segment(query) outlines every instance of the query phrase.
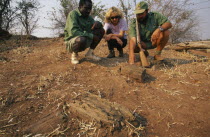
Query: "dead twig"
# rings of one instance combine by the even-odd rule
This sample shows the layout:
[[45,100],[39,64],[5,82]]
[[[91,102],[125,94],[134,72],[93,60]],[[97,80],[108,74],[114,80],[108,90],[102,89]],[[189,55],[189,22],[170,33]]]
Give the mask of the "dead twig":
[[133,112],[132,114],[134,114],[138,108],[141,108],[141,106],[138,106]]
[[[126,120],[125,121],[130,127],[128,128],[131,130],[131,133],[135,133],[138,137],[140,137],[141,131],[143,131],[145,127],[142,127],[141,123],[138,128],[137,128],[129,122]],[[133,129],[130,128],[131,126]]]
[[70,128],[68,127],[64,130],[63,131],[59,131],[60,127],[60,124],[58,128],[57,128],[46,136],[49,137],[56,135],[63,134],[65,133],[63,132],[65,132]]
[[0,127],[0,129],[5,128],[19,124],[21,122],[16,123],[7,125],[6,125],[2,127]]
[[9,117],[5,119],[1,120],[0,121],[0,122],[9,120],[11,116],[10,114]]

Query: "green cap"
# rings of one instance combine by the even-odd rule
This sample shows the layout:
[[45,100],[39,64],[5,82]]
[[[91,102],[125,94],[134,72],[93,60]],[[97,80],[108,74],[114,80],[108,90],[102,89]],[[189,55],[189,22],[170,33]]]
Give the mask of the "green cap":
[[143,2],[139,2],[136,6],[134,13],[137,14],[143,13],[147,8],[148,10],[148,4],[146,2],[142,1]]

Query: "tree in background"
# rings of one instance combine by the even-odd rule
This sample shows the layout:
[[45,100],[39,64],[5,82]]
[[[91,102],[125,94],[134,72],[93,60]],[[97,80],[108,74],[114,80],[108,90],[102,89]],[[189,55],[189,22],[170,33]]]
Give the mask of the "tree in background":
[[26,35],[31,35],[32,33],[38,26],[37,21],[38,23],[39,18],[37,16],[36,18],[36,13],[40,7],[40,5],[38,1],[34,0],[23,0],[19,2],[17,2],[18,4],[19,13],[17,14],[18,20],[22,26],[23,30]]
[[171,22],[172,22],[173,26],[171,30],[171,38],[170,38],[172,43],[176,43],[186,41],[194,40],[198,40],[199,38],[199,37],[196,32],[196,29],[198,25],[198,21],[196,17],[195,16],[195,11],[191,9],[190,8],[189,6],[193,4],[189,1],[191,0],[181,0],[183,1],[175,0],[147,0],[152,11],[156,11],[160,12],[167,17],[168,17]]
[[8,9],[9,8],[11,0],[1,0],[0,3],[0,28],[2,31],[3,17],[4,16],[6,9]]
[[10,37],[11,35],[10,33],[9,35],[9,30],[15,26],[15,23],[17,8],[11,6],[11,4],[12,0],[0,0],[0,40],[2,39],[6,39]]
[[60,7],[59,9],[55,9],[54,7],[53,11],[48,13],[49,17],[49,19],[50,19],[52,23],[52,27],[48,28],[51,29],[53,29],[51,30],[56,31],[57,34],[62,34],[64,29],[67,17],[69,12],[74,9],[78,7],[78,0],[59,0],[60,2]]
[[[77,8],[78,8],[79,4],[79,0],[59,0],[60,2],[60,8],[58,9],[53,9],[53,11],[49,13],[49,19],[50,19],[52,23],[52,27],[50,29],[54,30],[58,34],[63,34],[63,33],[65,26],[67,17],[69,12]],[[96,4],[93,3],[93,6],[91,16],[96,17],[100,20],[102,21],[104,20],[105,10],[105,5],[101,5],[101,3],[99,2]]]
[[[183,1],[177,0],[144,0],[148,2],[150,11],[154,11],[162,13],[164,15],[169,18],[170,21],[172,22],[173,26],[171,30],[171,37],[170,39],[172,43],[194,40],[198,40],[199,38],[196,31],[196,27],[198,26],[198,21],[195,17],[195,11],[192,10],[188,7],[193,3],[190,3],[190,0],[181,0]],[[134,1],[126,0],[119,0],[119,5],[125,15],[125,17],[128,21],[129,22],[134,16],[134,9],[137,2],[139,2],[140,1],[132,0]]]
[[106,10],[105,5],[102,5],[101,2],[97,2],[99,3],[94,4],[96,3],[93,3],[93,6],[91,14],[92,17],[102,22],[103,22],[105,18],[105,14],[107,9]]
[[0,30],[4,29],[7,30],[7,28],[5,28],[5,24],[9,24],[5,22],[6,20],[4,19],[8,17],[7,16],[8,12],[12,9],[10,9],[11,0],[1,0],[0,3]]
[[65,17],[67,17],[69,12],[74,9],[78,7],[78,0],[60,0],[61,5],[62,9],[63,13],[64,11]]
[[17,18],[17,16],[18,8],[16,7],[11,7],[7,9],[5,14],[3,18],[3,25],[2,25],[5,30],[9,31],[14,28],[16,27],[16,22],[15,22]]
[[128,11],[132,11],[132,7],[131,9],[132,5],[136,5],[133,3],[131,2],[133,1],[123,0],[119,0],[119,6],[120,6],[122,11],[124,14],[125,18],[127,22],[128,25],[129,22],[131,17],[130,17],[132,13],[133,12],[128,13],[130,12]]

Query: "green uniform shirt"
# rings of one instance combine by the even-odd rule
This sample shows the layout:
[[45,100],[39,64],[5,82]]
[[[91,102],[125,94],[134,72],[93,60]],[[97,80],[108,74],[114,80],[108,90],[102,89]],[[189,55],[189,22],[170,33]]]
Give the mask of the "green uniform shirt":
[[[140,24],[139,23],[140,31],[141,40],[145,42],[149,42],[151,41],[151,37],[154,31],[160,26],[166,22],[170,22],[167,18],[159,13],[155,12],[151,12],[149,13],[148,14],[148,18],[146,24]],[[132,37],[136,37],[136,19],[133,19],[131,22],[129,30],[129,36]]]
[[83,17],[78,8],[74,10],[69,13],[67,18],[66,25],[64,30],[64,34],[65,34],[64,40],[67,41],[74,37],[79,36],[83,36],[87,37],[92,40],[93,38],[93,36],[91,28],[94,23],[94,19],[90,16],[85,18],[86,17]]

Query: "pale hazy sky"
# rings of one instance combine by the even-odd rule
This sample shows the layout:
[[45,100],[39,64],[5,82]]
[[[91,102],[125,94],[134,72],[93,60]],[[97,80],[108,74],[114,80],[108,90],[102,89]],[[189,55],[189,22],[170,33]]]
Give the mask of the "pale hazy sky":
[[[199,21],[199,26],[198,30],[200,35],[202,39],[210,39],[210,15],[209,17],[210,11],[210,0],[190,0],[194,3],[195,3],[192,7],[193,10],[196,10],[196,15]],[[49,29],[45,28],[48,27],[50,27],[51,23],[47,18],[49,18],[48,17],[47,13],[55,8],[59,7],[59,3],[58,0],[39,0],[40,3],[42,7],[38,14],[40,17],[39,24],[40,28],[39,29],[35,31],[33,35],[40,37],[51,37],[55,36],[55,33]],[[107,1],[101,0],[93,0],[93,2],[97,3],[100,1],[108,8],[112,6],[117,6],[118,2],[118,0],[105,0]],[[137,0],[137,2],[141,1],[142,0]]]

